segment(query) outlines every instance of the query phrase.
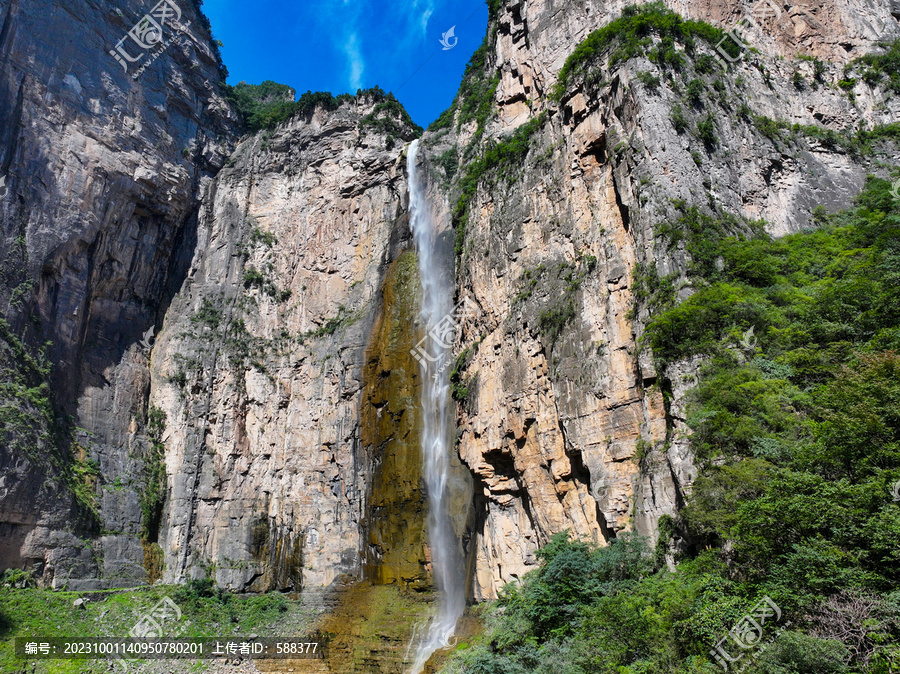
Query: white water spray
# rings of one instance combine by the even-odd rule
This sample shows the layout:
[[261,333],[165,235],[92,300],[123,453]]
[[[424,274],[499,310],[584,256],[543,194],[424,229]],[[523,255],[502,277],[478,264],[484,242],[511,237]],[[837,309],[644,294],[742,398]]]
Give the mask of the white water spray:
[[[416,637],[416,656],[410,672],[419,674],[430,656],[437,650],[447,646],[465,606],[465,577],[461,550],[450,519],[448,492],[452,427],[449,408],[450,401],[447,368],[440,368],[451,355],[433,340],[428,346],[431,353],[440,357],[427,368],[422,368],[423,381],[421,393],[422,413],[422,446],[425,478],[429,507],[427,530],[432,556],[432,571],[440,596],[438,611],[422,637]],[[407,161],[409,181],[410,226],[415,244],[422,289],[421,315],[427,331],[452,313],[452,267],[444,263],[422,183],[417,172],[416,162],[418,145],[417,139],[409,147]]]

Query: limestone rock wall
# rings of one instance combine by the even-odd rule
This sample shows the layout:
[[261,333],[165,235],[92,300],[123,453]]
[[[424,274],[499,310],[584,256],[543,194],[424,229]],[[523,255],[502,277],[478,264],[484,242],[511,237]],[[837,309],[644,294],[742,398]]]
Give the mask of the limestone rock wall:
[[[764,220],[774,236],[809,226],[813,207],[846,208],[869,172],[885,172],[880,160],[896,159],[892,147],[883,145],[872,157],[855,155],[811,137],[773,138],[761,133],[755,115],[802,124],[824,124],[837,131],[861,118],[871,125],[898,120],[898,101],[879,88],[859,87],[853,102],[835,86],[842,75],[839,63],[868,49],[877,34],[897,34],[897,22],[887,5],[808,6],[803,16],[819,16],[816,30],[773,33],[765,51],[790,57],[802,43],[813,53],[836,58],[817,83],[810,62],[753,55],[727,72],[701,73],[688,54],[678,72],[663,72],[647,58],[636,58],[611,70],[598,61],[588,82],[576,79],[559,103],[549,96],[561,66],[578,41],[622,9],[615,3],[504,2],[489,37],[496,57],[483,76],[500,75],[495,97],[499,115],[487,124],[482,148],[500,141],[526,121],[547,112],[524,160],[484,176],[470,206],[463,253],[458,260],[458,295],[475,301],[482,315],[464,323],[457,353],[469,349],[460,377],[470,391],[459,412],[459,454],[475,475],[479,512],[472,553],[475,598],[495,596],[500,587],[534,567],[536,549],[564,528],[602,544],[623,530],[655,536],[658,517],[676,512],[697,473],[687,443],[685,399],[700,362],[676,364],[660,377],[648,349],[639,346],[648,310],[634,299],[633,271],[637,263],[655,264],[660,275],[675,274],[682,298],[690,292],[685,248],[660,236],[658,223],[677,221],[679,202],[711,212]],[[439,158],[455,146],[459,156],[472,155],[475,120],[426,135],[423,142],[440,177]],[[685,15],[713,22],[739,11],[739,7],[682,3]],[[686,103],[685,84],[694,77],[703,83],[701,100]],[[678,133],[670,119],[675,105],[684,106],[687,129]],[[711,118],[716,140],[705,144],[698,132],[698,123]],[[451,211],[465,163],[444,195]],[[659,87],[646,86],[637,76],[642,71],[661,78]],[[810,85],[800,90],[791,81],[798,69]],[[710,46],[701,44],[696,55],[713,53]]]
[[[296,117],[276,130],[238,138],[234,116],[218,87],[220,69],[193,3],[181,7],[185,34],[134,80],[108,52],[149,7],[133,1],[117,9],[91,4],[0,0],[0,307],[7,322],[0,332],[0,367],[25,390],[40,385],[43,365],[17,357],[17,344],[52,342],[47,351],[55,403],[78,430],[59,441],[90,470],[75,495],[56,464],[14,448],[51,446],[52,416],[27,408],[38,434],[4,428],[18,442],[0,446],[0,565],[35,567],[46,583],[78,589],[141,583],[149,577],[145,549],[168,583],[209,575],[224,587],[252,591],[328,585],[342,574],[422,585],[429,558],[417,513],[422,493],[412,453],[419,372],[404,350],[423,328],[411,320],[410,277],[397,283],[409,246],[404,146],[413,137],[390,138],[359,122],[377,103],[366,96]],[[475,119],[424,135],[421,147],[431,203],[448,245],[461,182],[485,148],[544,113],[523,157],[499,176],[489,171],[475,191],[456,272],[458,294],[480,309],[463,324],[457,346],[458,454],[453,488],[454,524],[469,555],[473,597],[489,597],[536,565],[534,553],[552,534],[567,529],[601,543],[628,529],[654,536],[659,515],[675,512],[696,476],[686,437],[684,396],[700,363],[680,363],[661,373],[640,341],[648,309],[635,301],[633,271],[639,263],[676,276],[682,298],[689,293],[685,245],[664,240],[657,225],[678,218],[677,203],[765,221],[772,235],[808,227],[814,206],[846,207],[866,176],[898,161],[895,149],[886,145],[863,157],[815,137],[765,134],[758,116],[833,129],[896,122],[900,103],[877,86],[857,83],[852,100],[836,86],[844,63],[899,32],[897,3],[823,0],[802,6],[779,5],[782,17],[763,20],[758,51],[727,72],[700,72],[688,55],[680,72],[664,72],[643,56],[575,81],[559,102],[549,96],[565,59],[590,32],[618,15],[626,3],[585,0],[505,0],[491,21],[485,78],[499,80],[483,130]],[[668,4],[686,16],[728,26],[746,10],[736,3],[677,0]],[[142,547],[149,468],[164,472],[160,521]],[[686,101],[687,80],[701,81],[700,97]],[[674,106],[684,107],[686,129],[673,127]],[[829,60],[821,73],[797,52]],[[715,140],[702,141],[699,124],[710,121]]]
[[359,574],[373,456],[363,448],[359,424],[366,345],[381,304],[381,286],[389,264],[404,246],[406,185],[401,144],[388,151],[385,136],[360,130],[357,123],[376,103],[361,99],[328,113],[324,109],[243,141],[203,198],[195,253],[184,285],[172,302],[152,356],[151,403],[166,413],[165,443],[169,490],[160,540],[165,553],[165,581],[210,575],[221,585],[242,591],[329,585],[340,573]]
[[15,337],[32,346],[49,341],[53,398],[61,414],[71,416],[78,431],[64,442],[86,448],[85,460],[95,462],[101,478],[92,484],[98,517],[86,516],[44,451],[31,458],[14,452],[11,442],[0,443],[0,518],[4,532],[0,545],[4,566],[33,567],[46,582],[72,589],[143,582],[146,577],[138,535],[141,526],[140,487],[146,444],[136,432],[144,417],[150,380],[146,350],[139,345],[149,329],[151,335],[184,271],[181,251],[192,249],[198,195],[227,157],[235,118],[218,89],[219,69],[209,36],[191,2],[181,2],[181,19],[164,27],[165,40],[178,36],[135,80],[136,64],[127,72],[108,52],[153,5],[134,1],[117,4],[20,0],[0,1],[0,255],[4,280],[0,286],[0,308]]

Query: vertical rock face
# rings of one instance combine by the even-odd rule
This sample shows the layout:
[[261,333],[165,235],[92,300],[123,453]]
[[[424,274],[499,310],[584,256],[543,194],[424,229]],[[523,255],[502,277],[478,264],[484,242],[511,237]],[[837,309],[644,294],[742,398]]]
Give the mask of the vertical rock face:
[[[328,114],[321,108],[267,133],[245,140],[204,196],[198,227],[196,252],[183,286],[172,302],[153,353],[151,402],[166,414],[165,448],[170,487],[160,538],[165,555],[164,581],[177,581],[210,573],[220,585],[238,590],[299,589],[301,584],[327,585],[341,573],[358,574],[370,479],[374,468],[369,451],[383,452],[390,439],[376,426],[359,432],[366,348],[375,316],[382,310],[381,287],[388,265],[403,246],[405,179],[400,147],[385,151],[385,136],[360,130],[359,121],[376,103],[360,98]],[[368,390],[366,401],[386,414],[404,414],[397,402],[413,393],[398,372],[396,387]],[[396,297],[405,317],[412,308],[408,294],[412,278],[394,279],[384,297]],[[387,306],[379,329],[396,330],[397,310]],[[380,351],[383,358],[403,358],[401,344],[389,344]],[[372,375],[382,377],[382,369],[373,363]],[[415,432],[412,420],[403,435]]]
[[364,578],[378,584],[418,585],[428,582],[425,567],[425,502],[422,486],[421,418],[419,368],[411,354],[419,335],[418,329],[420,284],[415,253],[407,251],[391,265],[383,286],[383,304],[368,347],[363,377],[365,389],[361,403],[360,428],[363,447],[373,460],[365,537]]
[[[255,591],[329,585],[339,574],[421,586],[427,573],[417,415],[419,371],[408,350],[418,339],[415,261],[410,253],[403,146],[413,134],[361,121],[376,110],[378,100],[363,94],[330,111],[316,107],[267,132],[237,139],[234,114],[218,93],[219,67],[194,5],[181,6],[186,38],[165,48],[136,80],[108,52],[151,5],[109,10],[87,4],[45,6],[20,0],[0,3],[0,204],[2,219],[0,363],[7,378],[0,407],[0,565],[34,565],[48,583],[78,588],[135,584],[160,575],[169,583],[210,574],[223,587]],[[654,269],[688,295],[686,244],[662,235],[660,223],[675,223],[688,207],[765,222],[773,235],[809,227],[814,206],[846,207],[868,172],[882,172],[877,158],[852,153],[826,138],[774,132],[764,118],[837,130],[863,120],[871,127],[899,119],[900,102],[858,82],[852,100],[837,88],[843,63],[898,33],[896,5],[822,1],[761,20],[759,54],[725,72],[697,67],[696,58],[713,54],[706,42],[669,72],[642,54],[609,68],[604,57],[573,74],[558,100],[551,95],[565,60],[585,37],[620,14],[626,2],[507,0],[491,18],[483,68],[474,66],[451,125],[426,133],[421,143],[431,203],[447,240],[463,194],[466,225],[458,239],[457,298],[470,300],[481,310],[462,324],[453,381],[458,407],[458,471],[454,475],[453,520],[469,554],[474,597],[489,597],[534,566],[537,547],[564,528],[603,544],[622,530],[654,535],[659,516],[677,510],[697,473],[687,443],[685,394],[700,363],[679,363],[660,373],[640,339],[650,314],[636,289],[635,269]],[[736,3],[669,2],[686,17],[728,25],[744,12]],[[44,384],[49,361],[54,401],[79,430],[63,433],[57,426]],[[799,52],[832,61],[822,67],[793,57]],[[48,339],[45,359],[23,356]],[[685,123],[676,130],[672,110],[681,105]],[[470,476],[475,480],[475,503],[466,502]],[[92,42],[61,39],[72,34],[92,36]],[[699,81],[688,101],[687,80]]]
[[[153,5],[131,2],[116,10],[110,4],[15,1],[0,3],[0,218],[2,222],[0,308],[14,335],[4,344],[53,342],[45,353],[53,364],[52,389],[58,407],[81,430],[28,457],[11,442],[0,445],[0,516],[4,529],[1,558],[6,566],[34,565],[50,583],[86,587],[144,581],[145,573],[141,563],[139,487],[134,477],[141,474],[145,446],[135,432],[145,414],[149,380],[146,351],[139,346],[144,334],[152,330],[182,272],[178,251],[191,249],[198,193],[230,152],[226,142],[235,120],[213,82],[220,80],[216,57],[209,47],[209,35],[192,3],[183,2],[181,19],[164,25],[163,39],[178,37],[135,79],[130,76],[160,48],[149,50],[127,72],[108,52]],[[48,460],[53,445],[75,443],[87,449],[83,464],[104,478],[87,483],[88,497],[76,502],[58,464]],[[8,380],[33,377],[13,357]],[[15,409],[22,401],[7,389],[4,403]],[[20,431],[11,421],[4,432],[14,438]],[[54,425],[43,418],[48,434]]]
[[[766,136],[760,130],[757,115],[807,125],[823,123],[839,130],[860,116],[871,125],[895,122],[899,105],[876,88],[859,90],[853,103],[833,85],[842,77],[838,64],[828,64],[818,83],[809,62],[757,58],[758,69],[745,62],[728,72],[702,73],[693,59],[714,50],[702,42],[670,81],[656,63],[641,55],[609,69],[602,57],[569,83],[558,104],[550,95],[561,67],[579,40],[620,12],[621,4],[510,2],[502,5],[487,41],[497,57],[480,76],[485,83],[497,72],[497,117],[485,125],[483,147],[506,142],[510,131],[546,112],[525,142],[528,150],[506,165],[497,151],[493,168],[462,163],[456,175],[476,175],[458,267],[458,293],[473,300],[483,310],[480,318],[466,322],[458,350],[468,349],[458,379],[467,384],[467,398],[460,411],[460,456],[477,477],[480,509],[473,553],[476,597],[488,597],[535,565],[535,549],[564,528],[601,543],[627,529],[654,537],[659,516],[677,510],[697,473],[686,440],[684,395],[700,362],[675,364],[661,377],[640,338],[649,314],[634,290],[637,264],[675,278],[684,298],[689,259],[683,246],[661,235],[659,223],[676,222],[685,206],[751,219],[765,218],[770,234],[786,234],[809,226],[814,206],[846,207],[877,162],[817,140]],[[773,31],[763,51],[790,57],[802,44],[841,63],[868,50],[875,35],[896,36],[899,26],[886,7],[822,5],[790,16],[829,33],[824,43],[804,29]],[[434,165],[444,164],[447,155],[477,156],[475,122],[458,112],[451,127],[425,136]],[[677,9],[696,19],[737,18],[738,7],[682,3]],[[702,85],[702,96],[688,106],[682,86],[696,76]],[[686,129],[676,131],[671,118],[674,106],[686,106]],[[801,90],[790,82],[796,68],[813,84]],[[701,140],[699,124],[710,118],[715,139]],[[660,77],[662,84],[647,85],[638,72]],[[450,203],[461,193],[451,186]]]
[[[763,29],[761,38],[754,35],[753,46],[766,54],[793,58],[798,54],[805,54],[840,64],[867,53],[875,41],[895,39],[900,33],[898,19],[900,8],[895,1],[872,3],[856,0],[845,1],[825,0],[795,5],[761,2],[744,4],[727,0],[672,0],[664,4],[685,17],[729,28],[752,8]],[[494,43],[500,77],[497,99],[503,105],[508,121],[516,125],[529,115],[527,101],[547,94],[556,80],[557,74],[574,48],[593,31],[620,15],[626,6],[636,4],[628,0],[601,2],[594,0],[545,0],[541,1],[512,0],[501,4],[497,19],[498,34]]]

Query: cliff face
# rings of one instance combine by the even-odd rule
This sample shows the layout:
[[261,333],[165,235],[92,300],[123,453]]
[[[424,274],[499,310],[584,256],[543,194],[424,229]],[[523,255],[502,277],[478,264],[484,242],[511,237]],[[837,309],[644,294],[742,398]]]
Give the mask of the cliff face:
[[[196,250],[184,285],[171,304],[153,355],[151,401],[166,414],[165,459],[171,486],[159,539],[166,554],[164,579],[174,581],[203,574],[213,565],[215,580],[228,588],[256,590],[330,584],[341,572],[358,574],[367,494],[374,468],[370,443],[383,440],[377,428],[361,434],[359,424],[366,350],[388,265],[403,247],[405,182],[400,146],[387,150],[384,134],[361,132],[357,124],[375,105],[363,100],[328,114],[322,110],[244,141],[203,197]],[[386,392],[368,392],[367,403],[385,414],[402,414],[394,397],[410,398],[389,385]],[[397,350],[386,336],[380,346],[386,358]],[[395,287],[409,293],[410,279]]]
[[[404,147],[412,133],[390,134],[372,120],[378,96],[359,96],[332,110],[315,107],[271,131],[237,139],[233,114],[217,91],[218,67],[193,7],[182,8],[188,39],[172,45],[134,81],[107,52],[145,10],[136,4],[123,16],[86,5],[63,15],[22,2],[0,4],[0,168],[8,189],[0,199],[3,221],[3,365],[18,388],[3,389],[4,406],[26,415],[36,434],[2,416],[9,445],[0,448],[0,560],[4,567],[34,565],[48,583],[76,588],[211,576],[221,585],[243,591],[328,585],[340,575],[422,586],[428,570],[417,440],[418,370],[408,348],[419,340],[415,266],[409,243]],[[489,597],[535,564],[534,553],[552,534],[567,528],[602,544],[624,529],[654,535],[659,515],[675,512],[696,475],[685,437],[685,393],[699,364],[679,363],[660,373],[640,339],[650,308],[634,272],[652,269],[686,296],[691,261],[684,240],[673,240],[659,224],[679,222],[688,208],[764,221],[775,236],[808,227],[814,206],[845,207],[880,157],[852,152],[822,135],[774,130],[765,120],[840,129],[863,120],[871,127],[898,120],[900,104],[878,87],[857,83],[852,100],[836,86],[844,63],[898,33],[897,6],[831,2],[785,9],[766,20],[754,53],[727,72],[700,63],[714,49],[700,39],[676,69],[642,53],[608,67],[608,50],[569,77],[557,99],[552,93],[567,58],[585,37],[621,13],[625,3],[508,1],[492,17],[485,48],[468,74],[450,123],[437,124],[420,142],[429,197],[446,233],[457,223],[457,294],[480,309],[462,325],[454,383],[459,406],[458,456],[475,481],[474,499],[454,492],[455,524],[466,546],[475,598]],[[20,355],[47,340],[54,400],[78,429],[63,435],[36,396],[45,366]],[[742,11],[732,3],[671,3],[683,15],[728,26]],[[54,40],[75,22],[96,46]],[[797,51],[834,62],[796,60]],[[78,73],[68,63],[101,63]]]
[[[108,52],[151,7],[133,1],[116,10],[97,3],[47,3],[15,0],[0,2],[0,211],[2,218],[3,285],[0,289],[0,310],[10,326],[4,352],[21,342],[32,345],[52,341],[45,355],[53,365],[50,387],[61,414],[71,416],[77,430],[58,440],[51,412],[16,421],[14,413],[4,417],[4,442],[0,448],[0,519],[4,522],[0,556],[5,566],[34,565],[48,582],[78,587],[77,578],[89,579],[88,585],[137,583],[146,579],[138,535],[141,525],[138,480],[146,447],[136,431],[145,415],[150,381],[147,356],[139,341],[162,319],[163,308],[178,285],[194,243],[198,195],[228,155],[234,117],[217,90],[218,65],[199,16],[190,3],[184,3],[180,20],[171,19],[162,32],[165,41],[178,36],[135,80],[131,75],[156,52],[150,50],[126,71]],[[21,393],[41,378],[13,357],[4,360],[6,375],[16,386],[3,392],[6,411],[30,406]],[[65,483],[72,471],[54,459],[55,447],[69,452],[88,478],[75,477],[83,498],[77,500]],[[39,452],[28,434],[45,436]],[[129,56],[140,53],[131,43]]]
[[[469,348],[458,380],[468,383],[468,397],[460,409],[460,456],[477,477],[481,511],[474,549],[474,596],[488,596],[535,565],[534,553],[552,534],[565,529],[602,543],[623,529],[654,536],[659,515],[674,513],[697,474],[686,442],[685,397],[699,363],[681,363],[657,373],[648,348],[639,346],[648,303],[636,296],[634,272],[640,268],[670,279],[683,298],[690,290],[686,247],[663,235],[661,223],[676,223],[686,207],[753,220],[765,219],[768,232],[777,236],[809,227],[814,206],[847,207],[868,172],[879,171],[877,158],[855,155],[818,138],[764,133],[763,118],[841,129],[862,118],[870,127],[898,120],[898,101],[880,88],[856,87],[854,103],[834,85],[842,76],[839,64],[867,49],[875,37],[895,37],[899,26],[886,7],[826,6],[791,11],[759,48],[781,58],[753,55],[727,72],[697,64],[715,51],[700,40],[693,55],[677,47],[684,63],[674,70],[649,59],[649,50],[610,69],[605,63],[612,46],[568,83],[558,104],[551,91],[574,44],[621,10],[621,4],[512,2],[502,5],[487,43],[497,58],[471,80],[499,75],[495,96],[497,116],[486,123],[482,148],[501,143],[492,168],[461,163],[447,207],[468,187],[477,186],[466,208],[464,241],[458,264],[458,293],[475,301],[482,317],[465,324],[459,351]],[[462,102],[450,127],[426,136],[434,164],[443,164],[447,153],[471,157],[478,121],[466,119]],[[685,15],[707,20],[732,16],[735,8],[682,3]],[[837,61],[814,73],[815,60],[789,60],[800,47]],[[508,133],[546,112],[529,133],[525,152]],[[676,129],[672,111],[683,106],[684,128]],[[503,151],[516,157],[504,163]]]

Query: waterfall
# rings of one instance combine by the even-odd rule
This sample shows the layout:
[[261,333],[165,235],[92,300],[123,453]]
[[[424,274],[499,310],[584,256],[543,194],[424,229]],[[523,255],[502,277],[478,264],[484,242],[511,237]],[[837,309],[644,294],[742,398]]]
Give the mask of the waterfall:
[[[432,339],[427,342],[429,358],[420,360],[423,375],[421,392],[422,424],[421,442],[428,506],[427,534],[432,555],[432,570],[435,583],[440,594],[438,611],[431,621],[425,634],[416,640],[416,656],[410,674],[419,674],[430,656],[437,650],[447,646],[465,606],[465,576],[461,550],[450,520],[448,490],[454,421],[451,417],[448,364],[452,356],[439,340]],[[409,147],[407,161],[409,184],[410,226],[414,239],[422,288],[421,316],[427,333],[434,327],[452,315],[453,280],[452,267],[443,261],[423,182],[417,171],[416,163],[418,144],[417,139]]]

